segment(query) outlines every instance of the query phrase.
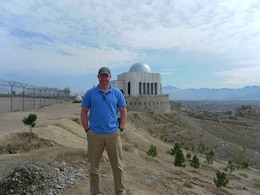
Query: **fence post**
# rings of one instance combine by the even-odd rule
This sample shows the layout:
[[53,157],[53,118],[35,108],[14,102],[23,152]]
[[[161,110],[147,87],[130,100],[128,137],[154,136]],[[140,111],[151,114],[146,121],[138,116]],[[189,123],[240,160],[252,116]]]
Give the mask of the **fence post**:
[[33,109],[35,109],[35,87],[33,87]]
[[24,106],[25,102],[25,87],[28,85],[22,85],[21,83],[21,85],[23,89],[23,93],[22,91],[23,95],[23,109],[22,110],[24,111],[25,104]]
[[10,111],[13,112],[13,86],[17,83],[13,81],[8,81],[8,83],[11,87],[11,100]]

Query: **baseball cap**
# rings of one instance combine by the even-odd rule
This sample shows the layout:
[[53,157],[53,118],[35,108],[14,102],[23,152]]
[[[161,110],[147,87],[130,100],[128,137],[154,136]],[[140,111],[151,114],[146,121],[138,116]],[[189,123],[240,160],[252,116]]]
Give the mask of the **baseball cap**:
[[109,68],[105,67],[101,67],[103,68],[100,68],[98,73],[99,75],[104,74],[111,75]]

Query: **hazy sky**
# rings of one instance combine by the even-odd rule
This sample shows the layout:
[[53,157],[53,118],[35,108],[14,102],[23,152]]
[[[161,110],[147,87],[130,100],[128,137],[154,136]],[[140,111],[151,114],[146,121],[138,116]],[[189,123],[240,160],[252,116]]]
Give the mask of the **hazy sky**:
[[124,0],[6,0],[0,0],[0,79],[18,81],[34,85],[59,88],[70,87],[72,92],[81,93],[97,84],[97,71],[102,66],[109,66],[112,72],[112,80],[116,79],[118,74],[129,71],[131,65],[137,62],[142,62],[148,64],[154,73],[162,73],[162,86],[172,85],[181,88],[239,88],[249,85],[260,85],[260,0]]

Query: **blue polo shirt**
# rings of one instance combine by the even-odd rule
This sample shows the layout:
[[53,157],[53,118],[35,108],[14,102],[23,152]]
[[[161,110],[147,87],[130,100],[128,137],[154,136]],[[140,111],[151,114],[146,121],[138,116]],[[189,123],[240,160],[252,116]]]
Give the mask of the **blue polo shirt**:
[[110,84],[110,89],[106,93],[102,91],[99,87],[99,86],[92,88],[86,92],[82,102],[82,107],[89,108],[90,110],[90,116],[89,120],[90,124],[90,129],[96,133],[101,134],[109,134],[114,132],[119,129],[118,118],[118,109],[124,107],[126,107],[126,103],[123,95],[121,91],[111,85]]

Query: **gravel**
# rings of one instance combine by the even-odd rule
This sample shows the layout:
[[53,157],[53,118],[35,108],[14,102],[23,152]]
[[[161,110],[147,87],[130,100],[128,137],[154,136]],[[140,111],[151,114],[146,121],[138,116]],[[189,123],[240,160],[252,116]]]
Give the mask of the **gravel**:
[[0,194],[3,195],[48,195],[58,195],[66,189],[74,184],[78,181],[87,179],[87,177],[82,170],[78,170],[68,165],[64,162],[60,163],[56,162],[52,163],[46,162],[38,162],[40,163],[29,164],[23,165],[18,167],[9,175],[0,182]]

